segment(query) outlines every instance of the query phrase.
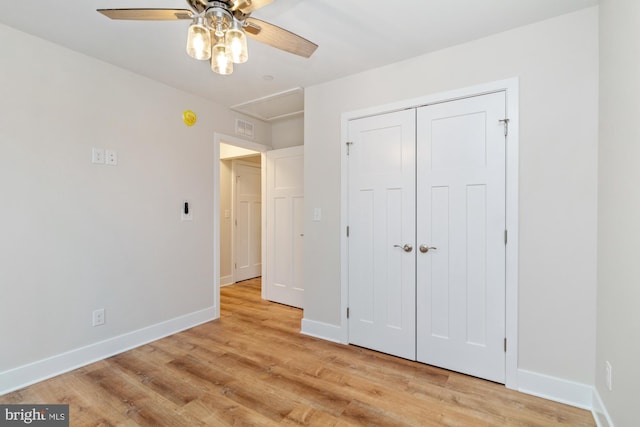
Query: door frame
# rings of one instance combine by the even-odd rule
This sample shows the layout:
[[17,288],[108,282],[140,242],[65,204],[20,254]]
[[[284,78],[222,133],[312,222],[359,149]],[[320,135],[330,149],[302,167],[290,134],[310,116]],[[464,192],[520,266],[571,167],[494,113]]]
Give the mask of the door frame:
[[505,376],[505,387],[512,389],[518,389],[518,249],[519,244],[518,227],[519,222],[518,201],[519,153],[519,78],[511,78],[433,94],[370,108],[343,113],[341,117],[341,235],[340,249],[341,269],[341,342],[345,344],[349,343],[347,310],[348,306],[348,239],[346,235],[349,214],[348,209],[348,125],[351,120],[440,103],[502,91],[506,94],[506,108],[509,133],[507,137],[506,158],[506,227],[508,231],[508,242],[506,247],[505,332],[507,342]]
[[[215,318],[220,318],[220,214],[220,143],[225,143],[231,145],[256,151],[261,153],[261,178],[262,182],[261,187],[263,202],[265,189],[264,185],[265,175],[265,152],[271,149],[271,147],[255,142],[216,132],[214,132],[213,157],[213,184],[214,189],[213,198],[213,243],[214,255],[213,264],[214,302]],[[264,257],[265,244],[264,203],[262,203],[262,252]],[[264,262],[262,268],[264,274]]]

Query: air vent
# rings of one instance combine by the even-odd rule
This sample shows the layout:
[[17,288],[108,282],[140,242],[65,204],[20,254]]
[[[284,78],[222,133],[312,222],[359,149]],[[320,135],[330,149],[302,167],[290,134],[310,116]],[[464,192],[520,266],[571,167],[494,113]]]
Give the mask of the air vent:
[[240,119],[236,119],[236,134],[243,137],[248,138],[254,138],[254,127],[253,123]]

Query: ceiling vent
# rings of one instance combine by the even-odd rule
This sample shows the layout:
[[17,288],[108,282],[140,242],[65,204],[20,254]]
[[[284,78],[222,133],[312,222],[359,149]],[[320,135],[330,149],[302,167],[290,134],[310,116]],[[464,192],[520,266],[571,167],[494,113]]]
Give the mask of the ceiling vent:
[[254,138],[255,134],[254,133],[254,124],[250,122],[240,119],[236,119],[236,134],[243,137],[248,138]]
[[296,88],[264,97],[233,106],[230,109],[264,121],[271,122],[286,118],[302,115],[304,111],[304,90],[301,88]]

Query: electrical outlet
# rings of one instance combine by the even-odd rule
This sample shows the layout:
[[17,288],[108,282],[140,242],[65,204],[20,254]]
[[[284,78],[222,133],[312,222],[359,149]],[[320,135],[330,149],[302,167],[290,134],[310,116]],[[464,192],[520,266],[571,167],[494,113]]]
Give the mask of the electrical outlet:
[[116,151],[112,150],[105,150],[105,164],[108,165],[116,166],[118,163],[118,155]]
[[93,311],[93,325],[94,327],[102,325],[104,325],[105,321],[105,310],[102,308]]
[[105,150],[100,148],[93,148],[92,151],[92,163],[97,164],[104,164],[105,162]]
[[606,375],[606,385],[609,391],[612,391],[612,366],[609,361],[605,361]]

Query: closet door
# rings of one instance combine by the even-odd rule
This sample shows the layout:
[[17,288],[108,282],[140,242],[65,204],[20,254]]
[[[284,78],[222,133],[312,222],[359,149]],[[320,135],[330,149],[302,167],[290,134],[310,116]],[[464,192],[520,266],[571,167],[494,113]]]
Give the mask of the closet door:
[[415,360],[415,109],[388,114],[351,121],[349,125],[350,152],[348,157],[349,179],[349,221],[350,233],[348,241],[349,267],[349,339],[352,344]]
[[417,146],[417,360],[433,365],[503,383],[505,379],[505,252],[505,141],[504,128],[500,121],[505,118],[505,93],[501,92],[418,108]]

